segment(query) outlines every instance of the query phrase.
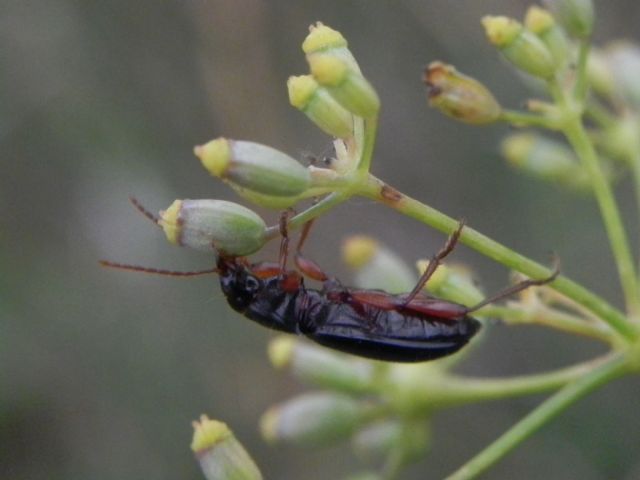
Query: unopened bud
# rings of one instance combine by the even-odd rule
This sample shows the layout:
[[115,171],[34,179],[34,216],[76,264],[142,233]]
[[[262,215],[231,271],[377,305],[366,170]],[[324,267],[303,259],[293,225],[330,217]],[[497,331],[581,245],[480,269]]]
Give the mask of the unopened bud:
[[616,94],[626,101],[631,103],[634,108],[640,109],[640,47],[630,42],[625,42],[621,41],[615,43],[607,48],[606,54],[609,67],[615,83],[615,88]]
[[411,462],[423,457],[428,449],[430,441],[429,426],[427,422],[418,422],[404,423],[393,420],[386,420],[369,425],[357,432],[353,439],[354,450],[365,459],[385,458],[391,451],[396,455],[401,456],[404,461]]
[[361,288],[372,289],[382,289],[391,293],[401,293],[410,291],[415,285],[416,278],[411,268],[397,255],[386,247],[381,245],[372,238],[361,235],[349,237],[343,242],[342,251],[342,257],[346,263],[355,269],[355,284]]
[[290,77],[287,83],[290,103],[305,114],[308,118],[324,131],[332,136],[340,138],[346,138],[353,134],[353,115],[345,109],[331,96],[327,90],[319,86],[313,77],[309,75],[304,76]]
[[506,160],[520,170],[547,181],[553,181],[577,189],[591,188],[588,177],[572,150],[562,143],[539,135],[528,133],[517,133],[507,137],[502,141],[501,151]]
[[261,480],[262,476],[258,468],[244,448],[237,440],[226,424],[215,420],[210,420],[207,416],[202,415],[199,422],[193,422],[194,434],[191,448],[195,453],[204,474],[208,480]]
[[594,22],[594,6],[592,0],[544,0],[544,3],[554,12],[556,17],[571,35],[578,37],[588,37],[592,33]]
[[302,49],[308,58],[316,54],[328,54],[342,59],[355,71],[360,72],[359,67],[354,57],[348,48],[347,40],[343,37],[341,33],[319,22],[309,27],[309,32],[302,45]]
[[587,67],[587,74],[590,87],[597,93],[607,98],[612,97],[616,91],[616,82],[610,66],[604,51],[600,49],[592,48],[589,53],[589,57]]
[[378,113],[380,106],[380,100],[375,90],[367,80],[357,71],[351,68],[347,62],[337,56],[325,54],[315,54],[307,57],[313,77],[321,85],[326,88],[334,99],[348,111],[358,116],[365,118],[374,117]]
[[[429,280],[425,287],[430,292],[439,297],[464,305],[471,306],[476,304],[483,300],[484,296],[475,284],[473,280],[471,272],[465,267],[461,265],[448,265],[440,264]],[[419,260],[416,264],[418,270],[421,275],[427,268],[429,262],[425,260]]]
[[476,80],[460,73],[453,66],[444,64],[440,62],[432,62],[424,72],[424,81],[428,88],[428,96],[430,105],[437,108],[447,115],[469,124],[486,124],[494,122],[499,118],[502,110],[499,104],[491,93],[486,87]]
[[247,141],[236,141],[219,138],[194,148],[194,153],[201,161],[204,167],[213,175],[242,188],[266,195],[287,197],[296,196],[309,188],[311,181],[309,171],[297,161],[283,152],[267,146]]
[[546,44],[533,33],[522,26],[519,22],[514,19],[502,16],[484,16],[482,21],[487,37],[491,43],[497,47],[508,61],[519,69],[537,77],[548,79],[552,77],[556,70],[556,65],[553,57]]
[[321,392],[304,394],[290,400],[283,404],[270,408],[263,416],[260,423],[262,435],[269,442],[283,442],[308,445],[326,445],[349,436],[369,419],[371,412],[371,407],[364,403],[342,394]]
[[555,61],[557,66],[561,66],[566,64],[569,57],[569,45],[564,30],[558,25],[550,12],[533,4],[528,10],[525,17],[525,24],[526,28],[538,36],[547,46]]
[[233,202],[206,199],[198,200],[187,200],[175,200],[170,207],[160,213],[159,225],[163,228],[169,242],[197,250],[214,251],[228,255],[239,256],[247,255],[256,251],[262,247],[266,241],[266,224],[256,213],[249,209]]
[[369,362],[343,355],[327,349],[306,343],[290,336],[279,336],[269,344],[269,357],[273,365],[277,368],[287,368],[298,378],[303,381],[319,387],[350,393],[361,393],[368,392],[371,388],[374,377],[374,366]]

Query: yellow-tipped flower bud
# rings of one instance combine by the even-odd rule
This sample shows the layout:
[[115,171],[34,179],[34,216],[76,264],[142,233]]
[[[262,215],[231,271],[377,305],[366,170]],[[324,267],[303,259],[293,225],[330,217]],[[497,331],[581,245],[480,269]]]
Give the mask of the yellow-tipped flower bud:
[[560,142],[531,133],[516,133],[505,138],[502,143],[501,150],[507,161],[517,168],[527,173],[547,181],[553,181],[572,188],[579,189],[590,188],[587,174],[579,163],[572,150]]
[[[461,265],[443,265],[441,264],[434,273],[425,287],[428,291],[439,297],[458,303],[469,306],[479,303],[484,297],[482,293],[475,284],[470,271],[465,267]],[[419,260],[416,265],[420,274],[424,273],[427,267],[429,262],[425,260]]]
[[221,200],[201,199],[203,200],[177,200],[166,210],[160,212],[160,219],[159,223],[171,243],[199,250],[212,251],[235,256],[242,256],[250,254],[261,248],[266,241],[266,224],[257,214],[249,209],[238,204]]
[[304,382],[323,388],[350,393],[366,393],[370,391],[374,382],[375,372],[372,363],[334,352],[324,348],[316,346],[289,336],[279,336],[270,343],[268,351],[271,362],[277,368],[287,368],[298,378]]
[[324,131],[332,136],[340,138],[346,138],[353,135],[353,115],[345,109],[331,96],[327,90],[319,86],[315,79],[309,75],[304,76],[290,77],[287,83],[290,103],[305,114],[308,118]]
[[508,61],[519,69],[537,77],[548,79],[552,77],[556,70],[556,65],[553,57],[546,44],[533,33],[525,28],[516,20],[502,16],[484,16],[482,21],[487,37],[491,43],[497,47]]
[[569,57],[569,44],[563,29],[557,25],[553,16],[549,11],[534,5],[528,9],[525,18],[525,24],[526,28],[538,36],[547,46],[555,61],[557,66],[561,66],[566,64]]
[[397,255],[389,249],[381,245],[372,238],[361,235],[346,238],[342,247],[342,259],[355,270],[354,282],[359,288],[376,289],[382,289],[392,293],[402,293],[410,291],[415,286],[416,277],[411,268]]
[[554,12],[556,17],[569,33],[576,37],[582,38],[590,36],[592,32],[594,23],[594,6],[592,0],[545,0],[544,3]]
[[307,57],[312,74],[318,83],[326,88],[333,98],[348,111],[363,118],[369,118],[377,115],[380,107],[380,100],[375,90],[367,80],[357,71],[353,69],[342,59],[337,56],[326,54],[315,54]]
[[347,395],[332,393],[319,392],[303,394],[290,400],[283,404],[270,408],[262,417],[260,423],[261,432],[266,441],[274,443],[283,442],[315,446],[320,445],[326,445],[349,436],[369,419],[371,412],[370,406]]
[[308,58],[316,54],[329,54],[339,58],[346,62],[349,67],[358,72],[360,71],[357,63],[354,57],[348,48],[348,43],[341,33],[319,22],[309,27],[309,32],[302,45],[302,49]]
[[191,448],[195,453],[204,474],[208,480],[261,480],[262,476],[258,468],[244,448],[237,440],[225,423],[209,419],[206,415],[202,415],[199,422],[193,422],[194,434]]
[[295,196],[307,190],[311,183],[311,178],[308,170],[293,158],[282,152],[273,148],[252,142],[244,141],[235,141],[222,138],[218,138],[200,146],[195,147],[194,153],[201,161],[203,165],[211,174],[239,187],[262,194],[277,197],[290,197]]
[[437,62],[432,62],[425,71],[423,79],[428,88],[429,104],[447,115],[463,122],[477,125],[495,122],[501,115],[501,107],[489,90],[477,80],[460,73],[452,66]]

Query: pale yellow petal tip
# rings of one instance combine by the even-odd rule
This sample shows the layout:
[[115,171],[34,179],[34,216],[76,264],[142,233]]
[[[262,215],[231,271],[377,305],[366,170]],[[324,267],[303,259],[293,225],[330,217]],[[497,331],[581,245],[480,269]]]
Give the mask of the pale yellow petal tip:
[[263,439],[268,443],[272,444],[277,442],[278,438],[278,428],[280,416],[278,407],[270,407],[262,416],[259,422],[259,428]]
[[369,236],[361,235],[356,235],[349,237],[343,242],[342,249],[342,256],[346,264],[355,269],[359,269],[368,264],[379,249],[379,245],[377,241]]
[[331,55],[316,54],[308,57],[308,60],[311,72],[316,81],[320,84],[326,86],[337,86],[345,79],[348,69],[347,65],[343,61],[336,57]]
[[485,32],[490,42],[500,48],[501,47],[508,45],[516,38],[521,31],[523,27],[517,20],[504,16],[484,16],[481,21],[485,29]]
[[527,11],[525,18],[525,27],[537,35],[545,32],[554,26],[555,21],[551,13],[547,10],[533,4]]
[[182,200],[176,200],[165,210],[160,212],[160,217],[159,224],[162,228],[169,242],[173,244],[180,244],[181,229],[180,214],[182,207]]
[[502,141],[501,147],[501,151],[504,157],[512,164],[517,166],[524,164],[532,149],[535,141],[534,135],[526,133],[521,134],[514,134],[507,137]]
[[199,421],[194,421],[192,424],[194,429],[194,433],[191,445],[191,449],[195,452],[198,453],[209,449],[233,435],[231,431],[225,423],[215,420],[209,419],[206,415],[202,415]]
[[314,78],[310,75],[303,75],[301,76],[293,76],[289,77],[287,84],[290,104],[296,108],[302,110],[305,108],[312,96],[318,88],[318,84]]
[[302,45],[303,53],[308,54],[330,48],[345,47],[347,46],[347,42],[341,33],[319,22],[309,27],[310,32],[305,39]]
[[199,158],[206,170],[214,176],[219,177],[223,176],[230,162],[231,151],[230,150],[229,140],[221,137],[202,145],[194,147],[194,154]]
[[268,347],[268,356],[273,366],[277,369],[281,369],[289,365],[292,357],[295,346],[295,339],[289,336],[280,336],[271,341]]

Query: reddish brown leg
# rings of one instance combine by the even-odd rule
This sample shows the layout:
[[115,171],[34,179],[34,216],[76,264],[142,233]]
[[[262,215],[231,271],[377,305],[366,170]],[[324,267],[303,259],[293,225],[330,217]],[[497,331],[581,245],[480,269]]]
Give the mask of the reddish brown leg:
[[433,275],[444,258],[450,254],[454,249],[459,239],[460,234],[465,224],[465,220],[463,219],[459,221],[458,227],[450,236],[442,249],[430,259],[429,263],[425,271],[420,278],[412,291],[408,295],[403,302],[404,306],[408,305],[422,290],[428,281]]
[[294,259],[296,266],[303,274],[315,280],[323,282],[327,281],[329,278],[315,262],[303,256],[301,250],[307,238],[312,225],[315,220],[311,220],[306,222],[302,230],[300,238],[297,245]]
[[515,294],[532,286],[541,286],[550,283],[555,280],[559,273],[559,262],[556,258],[553,271],[548,277],[537,280],[530,279],[524,280],[493,295],[485,299],[479,303],[467,309],[467,313],[475,311],[487,305]]

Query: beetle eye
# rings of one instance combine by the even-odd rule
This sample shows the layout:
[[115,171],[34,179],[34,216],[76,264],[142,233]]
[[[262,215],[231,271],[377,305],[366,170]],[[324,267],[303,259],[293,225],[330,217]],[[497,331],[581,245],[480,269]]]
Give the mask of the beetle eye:
[[251,292],[255,292],[259,289],[260,285],[259,281],[254,277],[249,275],[246,279],[245,287],[247,291]]

